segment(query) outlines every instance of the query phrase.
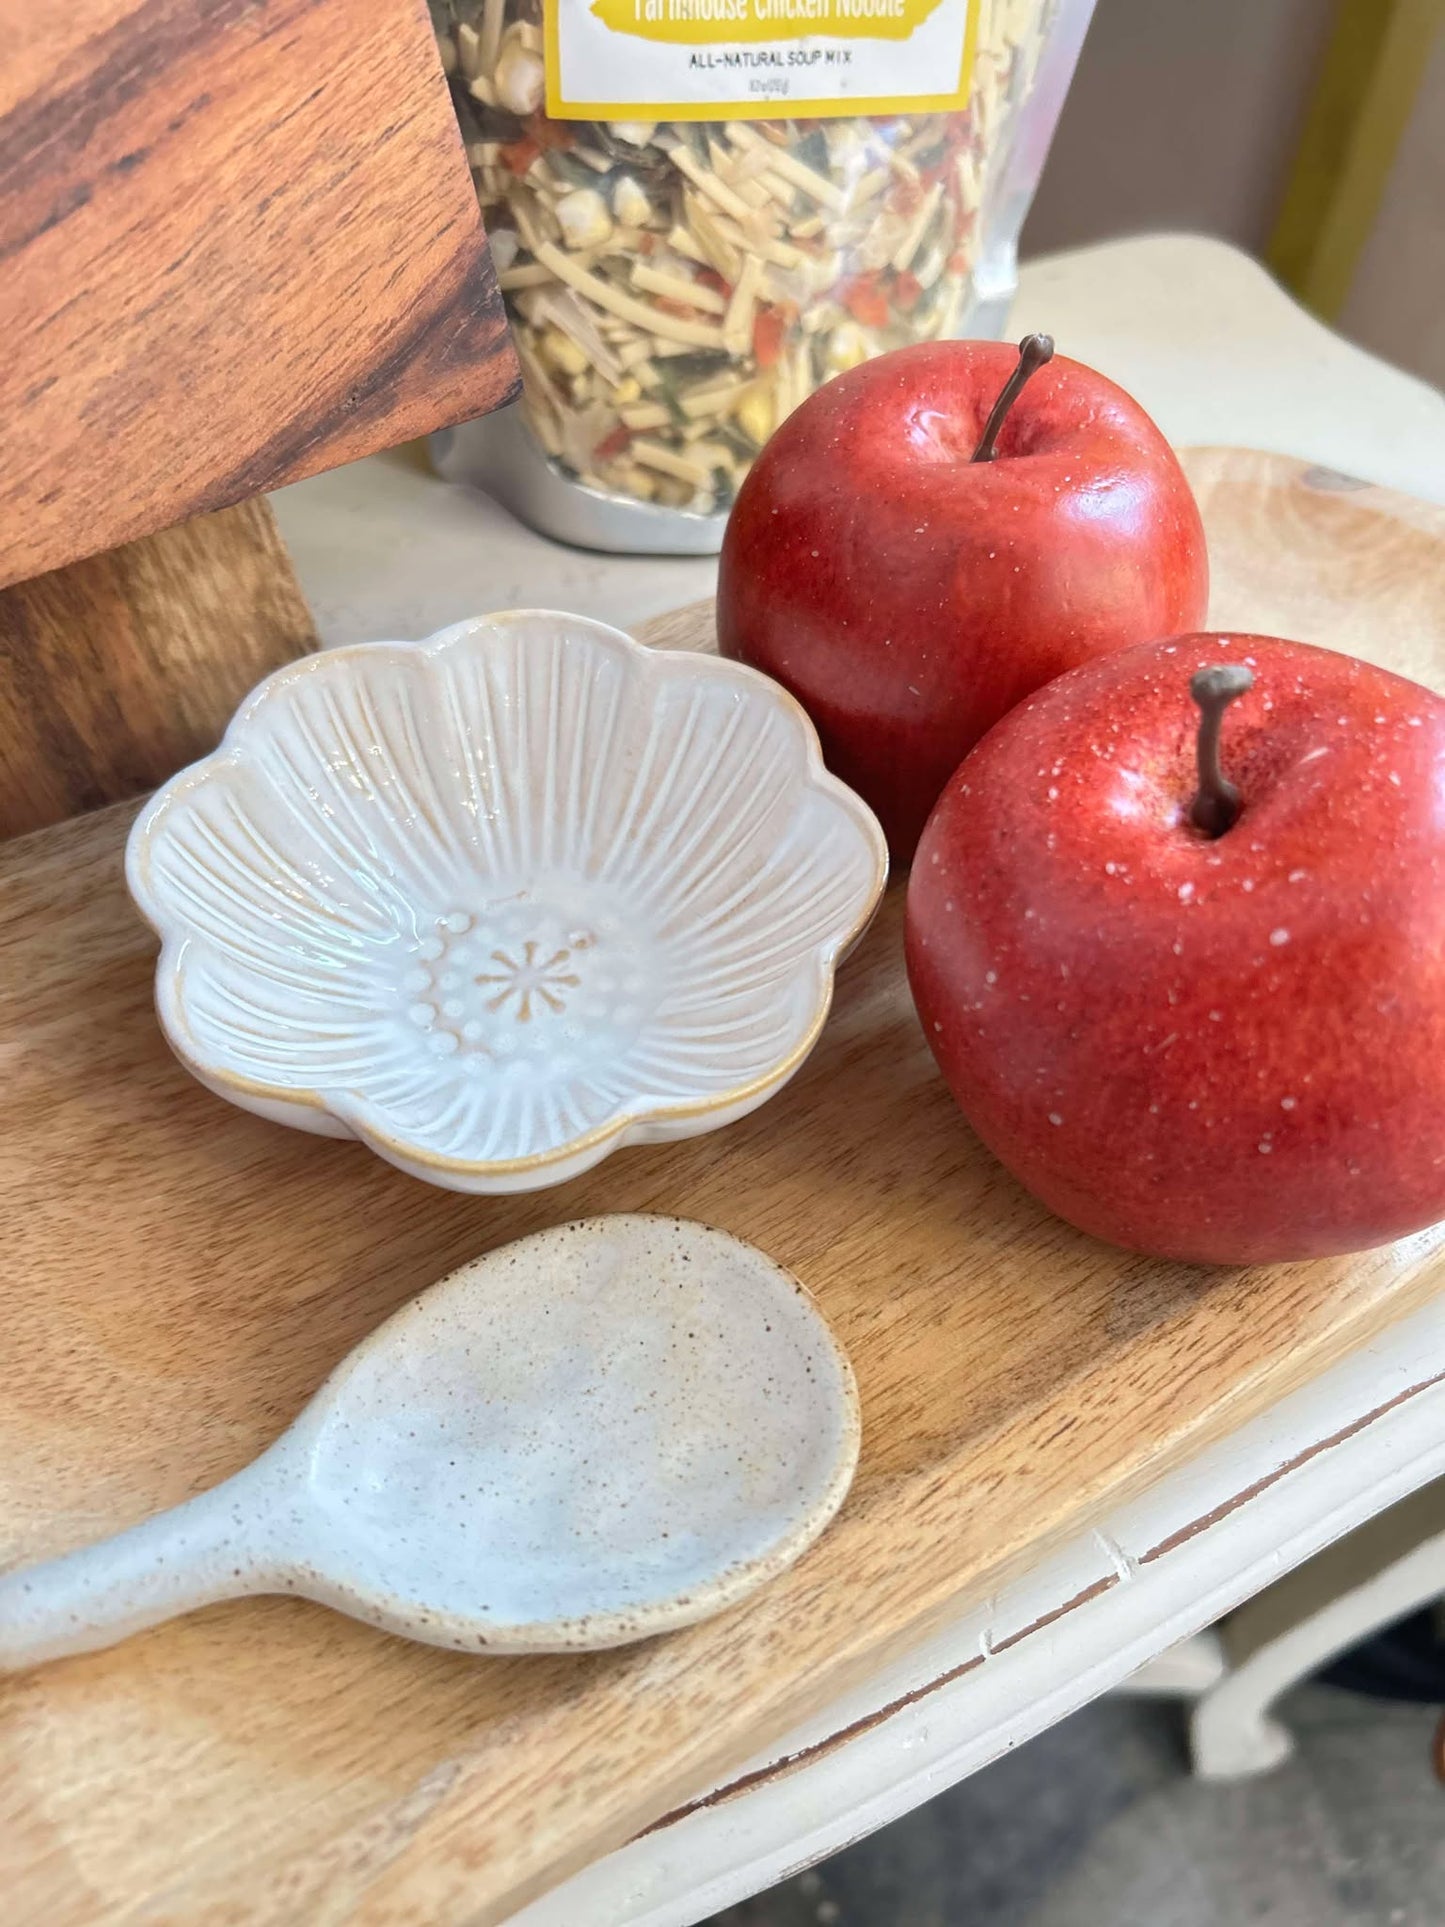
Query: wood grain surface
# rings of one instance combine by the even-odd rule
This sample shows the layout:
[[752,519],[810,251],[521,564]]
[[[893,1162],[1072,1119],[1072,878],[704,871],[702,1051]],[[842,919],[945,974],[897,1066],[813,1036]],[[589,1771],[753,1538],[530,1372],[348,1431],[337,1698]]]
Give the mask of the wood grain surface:
[[70,8],[0,1],[0,583],[28,576],[496,406],[513,392],[516,371],[462,146],[423,0],[95,0]]
[[257,498],[0,589],[0,840],[148,790],[215,745],[241,698],[272,669],[317,646],[314,626],[268,503]]
[[[1271,1403],[1439,1285],[1442,1244],[1433,1234],[1361,1258],[1262,1271],[1199,1270],[1138,1259],[1087,1241],[1044,1213],[979,1148],[934,1072],[904,986],[898,887],[839,980],[836,1013],[795,1083],[751,1118],[711,1137],[623,1153],[558,1191],[514,1199],[466,1198],[427,1189],[353,1146],[302,1137],[232,1109],[195,1086],[166,1053],[149,1010],[152,949],[121,889],[122,807],[0,849],[0,1149],[6,1396],[0,1404],[0,1560],[29,1560],[123,1525],[240,1467],[291,1417],[328,1369],[400,1302],[463,1259],[534,1228],[603,1209],[677,1211],[750,1237],[810,1283],[856,1362],[866,1427],[857,1485],[836,1524],[793,1572],[721,1619],[646,1646],[592,1657],[478,1660],[405,1644],[293,1599],[223,1605],[101,1653],[0,1683],[0,1854],[10,1922],[59,1927],[120,1920],[482,1927],[695,1794],[791,1724],[1169,1465]],[[1445,517],[1380,495],[1312,488],[1279,459],[1212,453],[1195,461],[1226,622],[1255,625],[1258,593],[1276,626],[1357,643],[1438,683],[1445,679]],[[653,624],[653,640],[706,644],[705,614]]]

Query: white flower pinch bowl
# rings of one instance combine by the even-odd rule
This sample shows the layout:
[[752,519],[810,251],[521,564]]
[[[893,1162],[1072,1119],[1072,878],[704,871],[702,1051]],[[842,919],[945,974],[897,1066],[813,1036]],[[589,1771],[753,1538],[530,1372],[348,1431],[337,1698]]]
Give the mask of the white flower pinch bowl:
[[419,644],[374,643],[313,655],[275,673],[242,705],[218,750],[166,783],[136,821],[126,854],[129,890],[163,944],[156,975],[158,1016],[177,1056],[208,1089],[270,1119],[329,1136],[355,1136],[405,1171],[456,1190],[503,1193],[548,1186],[580,1173],[623,1144],[687,1136],[727,1124],[767,1100],[805,1060],[828,1014],[835,964],[869,921],[887,877],[884,837],[869,809],[823,768],[813,727],[792,697],[752,669],[710,656],[654,650],[583,616],[524,611],[462,622]]

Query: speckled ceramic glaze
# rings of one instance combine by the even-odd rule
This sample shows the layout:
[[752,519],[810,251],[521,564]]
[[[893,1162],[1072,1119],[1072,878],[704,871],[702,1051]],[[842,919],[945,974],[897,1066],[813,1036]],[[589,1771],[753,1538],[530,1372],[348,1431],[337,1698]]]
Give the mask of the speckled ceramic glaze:
[[732,1603],[795,1560],[825,1526],[848,1491],[859,1447],[858,1399],[847,1360],[802,1285],[754,1248],[718,1230],[667,1218],[621,1215],[564,1225],[502,1248],[452,1275],[395,1315],[341,1365],[290,1430],[255,1464],[223,1485],[102,1544],[0,1578],[0,1670],[96,1648],[212,1600],[263,1592],[297,1592],[409,1638],[470,1651],[516,1652],[611,1646],[690,1623]]
[[865,807],[822,768],[812,727],[792,699],[757,673],[707,656],[653,651],[582,617],[526,612],[464,622],[420,645],[378,644],[325,653],[283,668],[241,708],[219,751],[166,784],[136,823],[127,855],[131,893],[164,942],[156,980],[159,1015],[176,1053],[209,1088],[272,1119],[331,1135],[356,1135],[405,1170],[459,1190],[508,1191],[546,1185],[581,1171],[624,1142],[688,1135],[731,1121],[765,1100],[801,1064],[827,1016],[834,964],[871,915],[887,872],[881,831]]

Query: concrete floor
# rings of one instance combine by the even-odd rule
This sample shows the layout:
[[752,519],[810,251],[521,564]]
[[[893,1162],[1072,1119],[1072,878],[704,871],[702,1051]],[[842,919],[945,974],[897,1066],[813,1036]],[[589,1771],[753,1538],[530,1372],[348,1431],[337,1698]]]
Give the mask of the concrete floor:
[[1097,1703],[897,1823],[771,1892],[718,1915],[707,1927],[1246,1927],[1445,1927],[1445,1789],[1432,1775],[1428,1753],[1439,1710],[1370,1700],[1315,1685],[1283,1702],[1282,1714],[1299,1741],[1295,1758],[1271,1776],[1229,1785],[1202,1785],[1188,1777],[1180,1709],[1166,1702],[1113,1699]]

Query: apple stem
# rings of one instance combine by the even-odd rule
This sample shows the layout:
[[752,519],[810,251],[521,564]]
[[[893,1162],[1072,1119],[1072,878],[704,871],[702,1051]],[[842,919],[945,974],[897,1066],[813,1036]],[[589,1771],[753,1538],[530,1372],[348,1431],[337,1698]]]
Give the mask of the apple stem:
[[1220,759],[1220,742],[1223,714],[1231,702],[1251,688],[1255,680],[1253,671],[1241,662],[1198,670],[1190,680],[1190,694],[1200,710],[1197,750],[1199,788],[1189,808],[1189,821],[1210,839],[1224,835],[1237,821],[1242,805],[1240,790],[1223,775]]
[[1034,373],[1050,361],[1054,351],[1053,338],[1045,334],[1036,333],[1025,336],[1019,344],[1019,361],[997,399],[985,425],[982,436],[971,458],[972,464],[994,460],[996,440],[1008,413],[1021,390]]

